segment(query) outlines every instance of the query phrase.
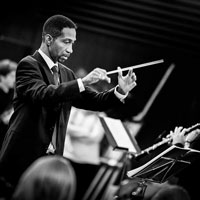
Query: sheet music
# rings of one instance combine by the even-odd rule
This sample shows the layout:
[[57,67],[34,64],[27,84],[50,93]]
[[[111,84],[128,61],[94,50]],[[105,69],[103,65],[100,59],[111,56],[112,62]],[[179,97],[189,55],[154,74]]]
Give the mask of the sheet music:
[[104,117],[104,119],[109,129],[112,133],[113,136],[119,147],[127,148],[130,152],[137,153],[137,151],[132,142],[121,120],[107,117]]
[[129,177],[133,177],[135,175],[139,172],[147,167],[155,161],[167,153],[171,151],[171,150],[176,148],[179,149],[185,150],[187,153],[187,151],[191,151],[191,149],[187,148],[189,149],[183,149],[185,148],[178,147],[174,145],[171,146],[161,153],[151,160],[145,164],[139,167],[134,169],[127,172],[127,176]]

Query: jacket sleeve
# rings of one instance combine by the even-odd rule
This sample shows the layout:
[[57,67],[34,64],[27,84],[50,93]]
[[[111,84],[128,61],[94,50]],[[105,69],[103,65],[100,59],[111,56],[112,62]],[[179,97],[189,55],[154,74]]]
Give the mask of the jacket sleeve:
[[23,59],[19,64],[16,73],[16,90],[18,98],[23,98],[38,104],[48,105],[60,103],[73,100],[72,99],[80,93],[79,90],[77,81],[73,73],[69,69],[65,69],[63,77],[67,77],[67,81],[65,81],[58,86],[54,85],[53,77],[48,67],[40,65],[40,64],[30,56]]

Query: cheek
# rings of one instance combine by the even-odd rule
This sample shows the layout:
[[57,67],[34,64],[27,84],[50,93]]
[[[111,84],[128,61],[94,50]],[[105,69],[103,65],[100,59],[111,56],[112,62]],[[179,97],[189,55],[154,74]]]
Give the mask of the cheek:
[[54,53],[55,51],[57,55],[61,55],[65,50],[66,46],[62,43],[61,42],[57,42],[54,47]]
[[55,49],[55,54],[59,57],[63,55],[63,52],[66,50],[62,47],[60,46]]

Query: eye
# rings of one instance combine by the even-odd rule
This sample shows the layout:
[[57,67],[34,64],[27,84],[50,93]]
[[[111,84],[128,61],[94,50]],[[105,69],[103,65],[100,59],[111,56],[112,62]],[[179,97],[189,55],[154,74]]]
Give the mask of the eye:
[[72,40],[68,39],[69,40],[64,40],[64,43],[67,44],[73,44],[74,42]]
[[67,44],[71,43],[71,41],[69,40],[65,40],[64,43]]

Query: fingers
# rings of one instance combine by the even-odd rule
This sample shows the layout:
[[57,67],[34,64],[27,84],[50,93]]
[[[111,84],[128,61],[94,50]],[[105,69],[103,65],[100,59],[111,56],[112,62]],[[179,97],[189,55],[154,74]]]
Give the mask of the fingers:
[[181,132],[179,131],[182,131],[183,127],[181,126],[177,126],[179,127],[175,127],[175,132],[177,131]]
[[122,77],[122,71],[121,66],[120,68],[118,65],[117,70],[119,70],[118,75],[118,76]]
[[98,68],[96,70],[98,81],[100,80],[104,80],[108,82],[109,84],[111,82],[111,78],[108,77],[106,73],[107,73],[106,70]]
[[175,127],[174,131],[170,131],[170,135],[173,137],[178,136],[184,136],[185,132],[185,128],[184,128],[181,126],[177,127]]
[[131,77],[133,81],[136,81],[137,79],[136,74],[133,72],[132,71]]
[[[129,69],[129,72],[128,70],[127,76],[134,78],[136,78],[136,76],[134,72],[133,73],[133,69]],[[121,67],[118,66],[117,68],[118,72],[118,74],[121,78],[123,76]]]
[[95,81],[97,82],[101,80],[104,80],[108,82],[109,84],[111,81],[111,77],[110,79],[107,75],[107,71],[103,69],[99,68],[95,68],[92,72],[93,80],[97,80]]
[[129,69],[128,74],[128,76],[132,76],[133,72],[133,69]]
[[130,85],[130,90],[131,90],[138,84],[136,82],[132,82]]
[[111,78],[110,78],[106,76],[105,79],[108,83],[111,83]]
[[95,68],[93,71],[93,76],[98,79],[101,79],[105,77],[106,75],[106,70],[99,68]]
[[[121,67],[118,66],[117,68],[118,72],[118,78],[120,78],[122,80],[126,81],[126,83],[128,83],[130,88],[132,89],[136,86],[136,82],[135,82],[137,78],[134,72],[133,73],[133,69],[129,69],[129,70],[126,76],[123,77],[122,71]],[[101,81],[99,80],[104,80],[108,82],[109,84],[111,81],[111,77],[110,79],[107,75],[107,71],[103,69],[99,68],[95,68],[90,74],[91,75],[90,77],[93,83],[96,82]]]
[[133,71],[133,69],[129,69],[127,76],[128,77],[133,81],[135,82],[137,79],[136,75]]

